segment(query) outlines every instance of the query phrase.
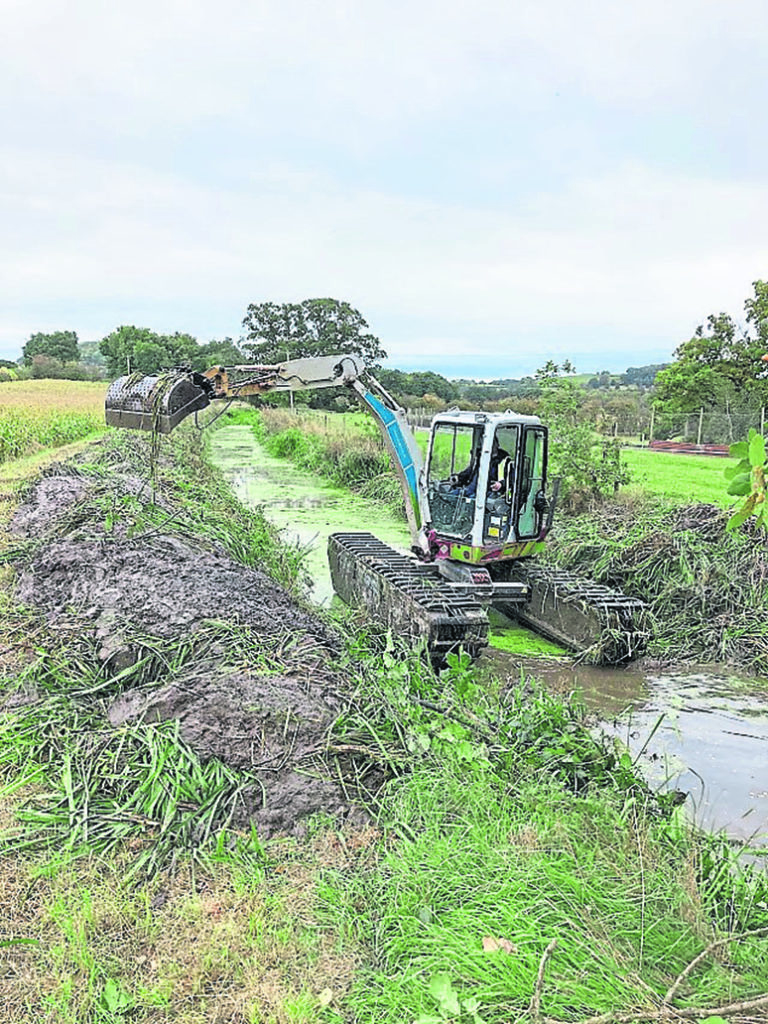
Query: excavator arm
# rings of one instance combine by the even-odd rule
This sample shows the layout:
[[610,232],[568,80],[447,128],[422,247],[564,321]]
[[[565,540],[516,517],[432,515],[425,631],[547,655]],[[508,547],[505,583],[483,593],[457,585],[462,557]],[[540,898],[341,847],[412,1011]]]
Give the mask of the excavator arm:
[[174,370],[148,376],[137,373],[119,377],[109,388],[104,406],[107,425],[123,428],[169,433],[189,416],[205,409],[213,402],[273,393],[286,393],[345,385],[355,392],[361,402],[373,415],[392,458],[403,492],[412,543],[427,556],[430,550],[426,530],[429,517],[422,455],[408,424],[404,410],[373,376],[367,373],[360,357],[346,353],[321,357],[292,360],[273,365],[215,366],[201,373],[184,370]]

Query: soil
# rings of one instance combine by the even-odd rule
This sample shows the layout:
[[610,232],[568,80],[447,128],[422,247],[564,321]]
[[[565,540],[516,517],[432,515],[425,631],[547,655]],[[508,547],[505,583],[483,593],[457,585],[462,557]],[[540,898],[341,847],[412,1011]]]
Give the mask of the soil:
[[[226,651],[209,650],[204,660],[153,687],[125,691],[108,710],[108,722],[116,728],[128,723],[178,720],[180,736],[203,760],[217,758],[254,776],[248,809],[262,836],[303,831],[308,817],[320,811],[336,816],[362,818],[324,760],[328,731],[345,704],[343,682],[331,664],[339,642],[324,620],[299,605],[293,596],[258,569],[246,568],[221,551],[212,551],[193,539],[154,532],[128,539],[121,527],[107,535],[102,516],[77,515],[97,490],[104,491],[105,479],[84,477],[67,464],[54,467],[30,489],[10,525],[12,531],[33,541],[30,557],[17,578],[17,600],[43,614],[51,630],[71,630],[74,625],[98,641],[98,657],[113,674],[137,660],[140,638],[187,639],[211,620],[248,627],[250,636],[291,637],[290,649],[281,674],[267,674],[263,667],[226,666]],[[123,477],[108,480],[111,493],[141,494],[140,480]]]
[[177,719],[181,738],[204,759],[216,757],[233,767],[257,773],[259,784],[246,798],[250,818],[256,822],[260,836],[267,837],[277,832],[300,831],[306,818],[319,812],[348,818],[352,809],[339,784],[329,779],[322,759],[328,731],[344,705],[331,678],[293,674],[267,675],[222,668],[212,661],[151,692],[141,689],[127,691],[114,701],[107,715],[112,726]]

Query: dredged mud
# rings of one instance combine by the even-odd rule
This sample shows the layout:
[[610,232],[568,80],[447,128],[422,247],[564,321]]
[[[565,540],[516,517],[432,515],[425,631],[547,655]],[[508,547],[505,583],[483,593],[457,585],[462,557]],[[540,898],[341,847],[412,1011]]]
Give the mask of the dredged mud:
[[348,817],[353,810],[338,783],[328,778],[324,759],[328,733],[344,704],[333,684],[338,680],[300,673],[271,675],[219,668],[213,662],[197,667],[156,690],[135,689],[123,693],[111,706],[107,715],[112,726],[174,720],[178,721],[180,737],[204,759],[215,757],[236,768],[257,774],[259,786],[246,791],[245,802],[248,817],[257,823],[259,834],[265,838],[277,832],[300,831],[307,818],[321,811],[339,817]]
[[245,787],[247,810],[262,836],[302,832],[308,817],[321,811],[339,817],[362,817],[349,800],[335,761],[327,756],[328,732],[345,705],[344,682],[331,663],[339,642],[322,619],[299,605],[293,596],[259,569],[245,567],[204,540],[152,530],[131,538],[119,520],[107,533],[102,512],[93,515],[92,501],[105,492],[154,500],[139,476],[88,477],[66,464],[54,467],[29,490],[11,522],[11,530],[30,542],[29,554],[17,577],[17,600],[43,615],[52,631],[72,632],[73,628],[97,640],[98,657],[113,674],[135,662],[142,648],[136,637],[188,641],[213,621],[247,628],[249,635],[271,640],[290,639],[280,673],[227,663],[227,649],[211,650],[172,678],[159,679],[119,694],[107,711],[108,724],[115,729],[130,724],[177,720],[180,738],[204,760],[216,758],[252,776],[253,784]]

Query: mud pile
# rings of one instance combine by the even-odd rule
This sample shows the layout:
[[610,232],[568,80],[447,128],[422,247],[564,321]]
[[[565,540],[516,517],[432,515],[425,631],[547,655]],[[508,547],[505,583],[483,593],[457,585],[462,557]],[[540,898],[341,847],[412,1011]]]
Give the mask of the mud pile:
[[168,639],[186,637],[202,623],[211,620],[233,622],[253,628],[266,635],[299,630],[329,649],[335,646],[333,635],[318,617],[298,607],[293,597],[261,571],[243,566],[223,552],[212,551],[202,542],[150,530],[130,540],[119,523],[107,534],[103,515],[89,514],[89,501],[108,489],[113,498],[141,495],[147,488],[137,477],[115,475],[107,481],[80,476],[72,466],[58,465],[31,488],[10,523],[10,532],[37,541],[32,558],[19,575],[16,593],[19,601],[42,612],[51,626],[69,625],[75,616],[102,642],[102,659],[117,658],[125,665],[124,637],[131,631]]
[[141,496],[144,484],[131,476],[87,477],[65,464],[54,467],[30,489],[10,525],[12,532],[29,540],[29,552],[17,575],[16,596],[21,603],[40,612],[54,632],[79,630],[97,640],[98,657],[113,674],[135,662],[147,637],[186,641],[213,622],[245,627],[253,637],[288,640],[280,672],[236,663],[224,644],[205,652],[185,668],[119,694],[107,710],[108,724],[116,729],[127,724],[178,721],[180,737],[204,760],[216,758],[254,777],[247,808],[261,835],[301,831],[307,817],[317,812],[358,817],[337,777],[331,780],[327,754],[327,734],[345,704],[343,681],[331,663],[338,642],[329,627],[259,569],[245,567],[206,541],[154,529],[129,538],[123,523],[105,527],[103,509],[93,505],[99,494]]
[[246,795],[246,816],[255,821],[260,835],[265,838],[277,832],[300,832],[304,820],[320,811],[345,818],[353,811],[338,783],[329,779],[323,758],[327,745],[327,734],[344,704],[333,687],[337,680],[316,675],[312,678],[298,674],[267,675],[221,668],[209,661],[156,690],[137,689],[124,692],[107,711],[112,726],[178,720],[180,737],[204,759],[215,757],[236,768],[255,773],[260,783]]

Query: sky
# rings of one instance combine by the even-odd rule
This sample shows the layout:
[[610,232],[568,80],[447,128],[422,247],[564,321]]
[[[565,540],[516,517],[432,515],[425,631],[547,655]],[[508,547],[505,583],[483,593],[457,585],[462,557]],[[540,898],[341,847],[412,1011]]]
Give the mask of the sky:
[[471,377],[517,377],[567,358],[583,373],[666,361],[709,313],[725,310],[740,318],[754,280],[768,278],[768,73],[768,5],[762,0],[492,0],[440,0],[133,0],[129,5],[102,0],[0,0],[0,357],[15,358],[33,331],[76,330],[81,340],[99,339],[122,323],[194,334],[200,341],[240,335],[247,304],[333,296],[358,308],[389,354],[389,365]]

